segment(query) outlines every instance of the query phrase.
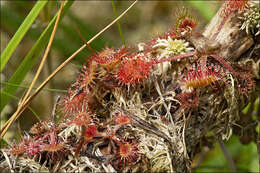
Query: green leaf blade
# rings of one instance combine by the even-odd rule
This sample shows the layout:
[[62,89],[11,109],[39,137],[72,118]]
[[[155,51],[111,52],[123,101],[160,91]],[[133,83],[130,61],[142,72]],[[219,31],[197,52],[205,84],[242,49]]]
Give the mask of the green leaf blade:
[[[58,13],[58,11],[47,27],[36,42],[24,59],[15,72],[9,80],[8,83],[14,84],[19,86],[24,79],[26,75],[33,66],[37,59],[38,58],[48,42],[50,36],[56,20]],[[11,95],[14,95],[16,91],[19,87],[17,86],[12,86],[8,85],[10,86],[5,86],[0,92],[1,101],[0,104],[0,112],[2,111],[6,104],[8,104],[11,98],[12,97],[8,96]],[[60,21],[64,16],[67,12],[74,1],[69,0],[65,3],[61,16]],[[10,94],[9,95],[6,94],[3,93],[7,93]]]
[[38,1],[32,9],[28,15],[20,26],[15,34],[9,42],[7,46],[4,50],[1,56],[0,71],[2,71],[8,61],[16,48],[27,32],[38,15],[45,5],[46,5],[47,1]]

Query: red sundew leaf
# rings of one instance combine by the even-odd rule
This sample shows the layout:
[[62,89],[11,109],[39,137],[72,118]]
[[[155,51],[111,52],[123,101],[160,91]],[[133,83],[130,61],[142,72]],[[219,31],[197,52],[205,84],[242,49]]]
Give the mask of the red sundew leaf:
[[128,53],[128,49],[123,47],[117,50],[116,50],[112,48],[108,48],[104,49],[99,52],[92,55],[92,60],[96,62],[98,64],[108,69],[112,69],[121,61],[122,57],[123,57]]
[[45,153],[46,153],[46,159],[48,159],[50,163],[54,163],[59,160],[61,160],[66,156],[64,155],[68,154],[67,149],[66,149],[64,141],[59,137],[55,131],[52,132],[47,134],[42,138],[43,142],[41,149],[42,152]]
[[86,141],[90,141],[95,137],[99,136],[99,133],[98,133],[96,125],[90,125],[85,129],[84,134],[84,138]]
[[51,152],[57,152],[63,149],[63,144],[61,143],[57,143],[59,144],[47,144],[42,147],[43,152],[44,151]]
[[41,151],[42,145],[43,143],[39,141],[31,141],[28,146],[27,150],[27,154],[30,156],[34,156],[34,155],[39,153]]
[[237,76],[238,75],[236,71],[222,58],[216,55],[209,55],[212,57],[220,63],[228,70],[229,70],[229,71],[232,75]]
[[139,152],[138,154],[138,147],[137,149],[138,143],[131,143],[127,142],[125,143],[119,143],[119,147],[118,156],[123,162],[125,167],[125,163],[131,164],[131,162],[135,161],[138,156]]
[[90,114],[87,112],[81,112],[77,114],[75,118],[67,123],[69,125],[74,124],[78,126],[89,125],[87,124],[91,123],[92,120]]
[[10,154],[14,155],[18,155],[22,154],[26,152],[26,145],[21,144],[15,145],[17,144],[13,144],[13,146],[12,144],[9,150],[8,150]]
[[226,0],[225,3],[224,7],[221,12],[222,16],[224,14],[225,17],[227,17],[233,12],[237,10],[242,11],[247,3],[249,1],[247,0]]
[[168,37],[172,38],[172,39],[177,37],[179,35],[172,29],[166,32],[161,36],[159,36],[159,37],[155,39],[154,38],[155,43],[157,39],[159,38],[162,39],[168,39]]
[[132,122],[132,118],[126,115],[120,114],[121,115],[117,115],[115,119],[115,122],[120,125],[129,124]]
[[238,91],[241,95],[244,94],[248,97],[249,93],[255,88],[256,84],[253,78],[253,75],[251,73],[247,72],[243,73],[242,72],[238,74]]
[[90,61],[88,64],[88,66],[85,66],[82,68],[80,73],[75,84],[79,88],[83,88],[88,89],[86,88],[91,87],[91,83],[93,83],[94,78],[95,80],[95,75],[97,66],[95,62],[94,64],[93,61]]
[[143,79],[147,78],[153,65],[155,64],[154,60],[148,57],[147,57],[143,54],[134,54],[132,55],[126,59],[123,60],[119,65],[119,70],[117,74],[117,79],[123,83],[128,84],[134,84],[138,83]]
[[224,25],[228,19],[228,18],[231,14],[232,13],[237,10],[242,11],[246,5],[248,1],[249,0],[226,0],[223,8],[221,9],[220,14],[222,17],[223,15],[223,19],[222,21],[218,27],[216,33],[212,36],[212,40],[215,40],[220,32]]
[[61,100],[61,102],[62,110],[65,115],[66,116],[72,114],[78,113],[80,112],[84,112],[87,108],[87,92],[82,89],[83,90],[77,90],[75,91],[71,89],[68,90],[69,95]]
[[205,66],[204,66],[199,63],[198,64],[194,64],[188,71],[186,75],[182,80],[183,81],[186,88],[201,88],[209,85],[220,79],[221,79],[222,71],[222,69],[218,66],[211,64],[211,66],[207,67],[205,63]]

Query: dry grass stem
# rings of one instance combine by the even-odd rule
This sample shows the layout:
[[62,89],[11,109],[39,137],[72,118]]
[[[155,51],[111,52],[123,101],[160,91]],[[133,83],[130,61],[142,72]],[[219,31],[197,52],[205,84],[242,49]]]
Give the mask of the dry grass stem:
[[1,130],[1,133],[0,138],[4,138],[3,137],[12,123],[17,119],[22,112],[23,112],[33,99],[53,77],[65,66],[79,53],[89,44],[95,40],[97,38],[110,27],[114,24],[126,14],[138,1],[139,0],[137,0],[133,3],[120,15],[112,22],[103,29],[88,41],[87,44],[85,44],[81,47],[75,52],[65,61],[50,75],[48,77],[36,90],[35,93],[24,101],[23,100],[23,104],[19,105],[18,109],[17,110],[12,116],[5,124]]
[[61,5],[53,30],[51,34],[51,36],[44,54],[40,64],[34,77],[30,86],[25,95],[19,102],[17,110],[12,116],[6,123],[1,131],[1,138],[3,137],[10,126],[19,116],[23,111],[24,110],[23,108],[25,104],[26,106],[26,100],[28,97],[32,89],[33,88],[40,73],[47,58],[49,52],[55,35],[58,25],[62,11],[64,5],[64,1],[62,1]]

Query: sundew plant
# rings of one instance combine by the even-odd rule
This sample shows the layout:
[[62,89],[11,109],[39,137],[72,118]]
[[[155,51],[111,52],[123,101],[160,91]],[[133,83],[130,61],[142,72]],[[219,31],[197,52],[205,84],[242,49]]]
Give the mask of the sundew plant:
[[[8,79],[1,80],[1,141],[0,170],[4,172],[203,172],[224,172],[259,171],[260,144],[259,125],[260,118],[259,97],[260,13],[259,2],[246,0],[226,0],[222,2],[215,2],[215,12],[210,15],[206,8],[214,8],[211,1],[195,1],[175,2],[178,6],[165,2],[141,2],[135,1],[127,2],[74,2],[79,5],[73,6],[74,1],[38,1],[31,4],[32,7],[10,39],[1,49],[1,75]],[[80,9],[80,4],[89,4],[93,12],[95,3],[99,4],[106,3],[111,10],[111,23],[105,25],[98,31],[93,30],[93,26],[86,24],[71,11]],[[152,11],[164,11],[165,6],[171,9],[171,23],[161,29],[154,27],[155,23],[136,25],[147,33],[152,31],[157,33],[135,38],[137,31],[123,32],[135,22],[138,14],[153,18]],[[6,20],[14,20],[18,17],[18,9],[30,4],[28,2],[12,3],[1,5],[3,12],[3,32],[13,26]],[[24,37],[30,29],[33,42],[32,48],[24,51],[25,56],[12,75],[8,74],[14,58],[18,57],[16,50],[18,46],[24,47]],[[32,118],[39,121],[24,127],[20,120],[29,113],[27,109],[33,112]],[[50,59],[59,56],[65,56],[61,63],[54,68]],[[117,30],[117,35],[104,35],[111,29]],[[45,111],[40,109],[43,101],[48,105]],[[75,77],[65,70],[69,67],[74,71]],[[29,85],[25,86],[21,82],[29,79]],[[59,81],[63,87],[57,87],[55,80]],[[36,101],[38,96],[42,96],[42,102]],[[70,75],[73,81],[65,82]],[[99,25],[99,20],[95,20],[95,25]],[[20,7],[14,10],[11,5]],[[99,5],[94,11],[98,14]],[[25,79],[27,72],[31,76]],[[146,8],[147,3],[153,7]],[[39,75],[47,71],[47,75]],[[21,88],[25,88],[20,96]],[[14,11],[12,17],[10,9]],[[115,41],[113,37],[120,38]],[[35,63],[39,56],[39,62]]]

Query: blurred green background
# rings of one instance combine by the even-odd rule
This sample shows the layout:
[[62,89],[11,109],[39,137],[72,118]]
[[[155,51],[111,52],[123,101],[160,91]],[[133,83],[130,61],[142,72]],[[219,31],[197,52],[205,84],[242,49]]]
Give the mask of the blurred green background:
[[[178,8],[187,7],[192,15],[198,20],[199,28],[203,28],[214,15],[218,9],[222,2],[218,1],[139,1],[120,21],[120,26],[115,24],[91,44],[91,47],[96,50],[100,50],[105,47],[118,47],[122,45],[122,39],[129,45],[148,40],[168,30],[174,24],[175,18],[174,13]],[[37,86],[60,64],[65,60],[84,43],[78,34],[74,26],[75,25],[87,41],[112,21],[115,17],[123,12],[132,2],[126,1],[93,1],[71,1],[64,17],[59,24],[51,50],[47,61],[36,85]],[[1,126],[14,112],[17,106],[18,100],[24,93],[26,87],[28,87],[36,71],[48,40],[41,44],[42,48],[36,51],[31,54],[30,67],[26,66],[28,73],[23,70],[20,73],[25,77],[17,77],[21,82],[15,81],[16,85],[10,82],[10,78],[14,76],[19,66],[31,50],[35,43],[53,18],[59,8],[59,4],[55,1],[50,1],[44,5],[38,16],[18,45],[1,73]],[[34,113],[31,110],[27,109],[15,124],[11,126],[5,138],[10,143],[14,138],[18,140],[23,132],[30,129],[31,125],[38,121],[37,116],[41,119],[49,119],[54,102],[58,95],[63,95],[66,90],[75,79],[79,70],[91,51],[86,48],[67,66],[50,81],[46,88],[57,90],[44,90],[38,95],[30,106]],[[17,30],[36,3],[32,1],[1,1],[1,54]],[[237,137],[233,136],[225,144],[235,163],[238,170],[244,172],[255,172],[259,171],[258,164],[257,149],[255,144],[242,145]],[[201,161],[194,169],[194,172],[229,172],[231,171],[223,154],[217,143],[212,149],[204,148],[202,153],[199,157]],[[13,93],[6,93],[7,88],[13,91]],[[4,105],[3,100],[8,104]],[[5,100],[10,97],[10,101]]]

